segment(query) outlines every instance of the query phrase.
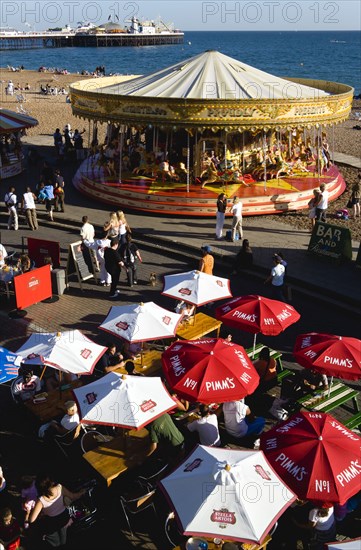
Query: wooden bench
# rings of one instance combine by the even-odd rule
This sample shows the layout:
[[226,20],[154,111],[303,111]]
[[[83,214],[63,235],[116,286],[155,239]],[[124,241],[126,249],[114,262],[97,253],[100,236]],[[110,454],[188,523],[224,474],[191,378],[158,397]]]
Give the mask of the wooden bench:
[[358,413],[358,407],[357,398],[360,392],[340,382],[337,381],[332,384],[330,392],[328,390],[324,390],[318,398],[317,391],[313,394],[309,394],[297,400],[298,404],[306,409],[326,413],[328,413],[346,403],[352,400],[354,405],[355,412]]
[[[284,368],[282,362],[282,353],[273,349],[269,348],[270,350],[270,357],[275,359],[276,363],[277,373],[277,382],[280,383],[284,379],[295,374],[293,371]],[[248,355],[253,362],[259,359],[259,356],[262,349],[267,346],[261,343],[256,345],[255,350],[253,350],[253,347],[246,350]]]
[[351,430],[361,425],[361,411],[359,411],[345,422],[344,423],[345,426]]

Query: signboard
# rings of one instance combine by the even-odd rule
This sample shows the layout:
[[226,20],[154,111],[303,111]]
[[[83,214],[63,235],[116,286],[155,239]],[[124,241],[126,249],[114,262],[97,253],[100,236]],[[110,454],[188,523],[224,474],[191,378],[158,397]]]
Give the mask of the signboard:
[[43,240],[43,239],[32,238],[28,237],[27,240],[28,255],[34,260],[36,265],[40,267],[44,265],[44,258],[50,256],[52,260],[53,268],[60,268],[60,244],[59,242]]
[[35,304],[52,296],[51,273],[50,265],[45,265],[45,266],[32,270],[21,275],[15,276],[13,280],[16,300],[16,306],[19,310]]
[[312,233],[308,248],[308,251],[318,256],[338,262],[345,260],[352,260],[352,249],[351,234],[349,229],[334,225],[329,224],[317,221]]
[[66,270],[68,278],[71,274],[76,274],[81,287],[82,288],[81,282],[94,277],[93,266],[89,251],[89,250],[81,241],[77,241],[77,242],[69,244],[69,248],[67,266]]

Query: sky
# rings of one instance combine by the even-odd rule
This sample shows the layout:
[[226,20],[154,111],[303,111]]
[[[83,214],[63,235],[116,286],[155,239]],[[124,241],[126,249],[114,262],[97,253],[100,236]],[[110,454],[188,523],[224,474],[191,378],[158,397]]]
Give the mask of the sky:
[[67,24],[75,28],[79,22],[91,22],[96,25],[106,22],[110,16],[115,21],[119,21],[122,26],[129,25],[128,20],[133,16],[143,19],[156,20],[160,17],[165,24],[173,23],[175,27],[184,31],[272,31],[311,30],[316,31],[361,30],[361,2],[357,0],[320,1],[316,0],[269,0],[211,1],[188,0],[128,1],[122,2],[102,0],[98,1],[69,0],[59,1],[36,1],[0,0],[0,26],[14,28],[21,31],[33,30],[39,31],[57,27],[63,27]]

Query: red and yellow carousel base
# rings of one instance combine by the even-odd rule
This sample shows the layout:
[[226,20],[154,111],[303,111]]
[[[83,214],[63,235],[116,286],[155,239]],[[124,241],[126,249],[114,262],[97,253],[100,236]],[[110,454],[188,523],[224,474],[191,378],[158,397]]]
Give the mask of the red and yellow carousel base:
[[330,195],[331,201],[341,195],[345,188],[345,183],[336,166],[332,166],[320,176],[313,172],[302,172],[270,180],[266,182],[249,182],[247,186],[241,183],[219,181],[208,184],[202,190],[200,184],[191,184],[188,193],[186,184],[179,182],[164,182],[150,178],[133,176],[125,173],[120,184],[115,178],[105,177],[98,168],[94,170],[86,159],[79,168],[73,180],[74,186],[83,194],[94,199],[99,202],[110,205],[115,209],[122,209],[169,215],[207,217],[214,216],[217,196],[222,192],[226,193],[228,198],[240,197],[243,204],[243,212],[244,216],[270,214],[301,210],[308,208],[308,203],[313,195],[313,189],[318,188],[321,183],[325,183]]

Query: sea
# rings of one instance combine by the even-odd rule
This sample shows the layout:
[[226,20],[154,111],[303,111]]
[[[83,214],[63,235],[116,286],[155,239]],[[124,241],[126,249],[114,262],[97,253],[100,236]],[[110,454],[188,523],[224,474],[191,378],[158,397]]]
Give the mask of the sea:
[[361,33],[357,31],[286,31],[253,32],[241,31],[191,31],[185,32],[183,45],[144,46],[140,47],[76,48],[44,48],[24,50],[4,50],[0,52],[0,66],[22,66],[30,70],[38,70],[41,65],[50,68],[66,69],[70,72],[75,73],[85,70],[92,71],[98,66],[105,66],[106,74],[148,74],[174,64],[208,50],[215,50],[259,69],[280,77],[293,77],[308,78],[339,82],[352,86],[355,90],[354,95],[361,94]]

